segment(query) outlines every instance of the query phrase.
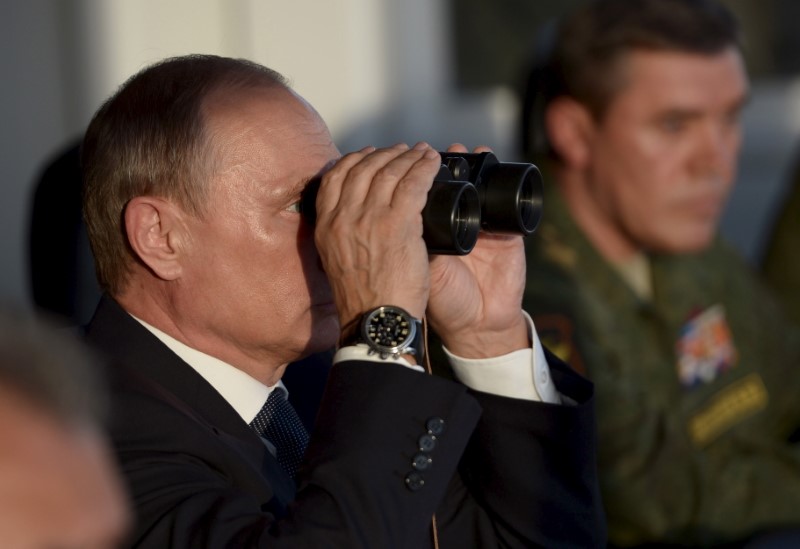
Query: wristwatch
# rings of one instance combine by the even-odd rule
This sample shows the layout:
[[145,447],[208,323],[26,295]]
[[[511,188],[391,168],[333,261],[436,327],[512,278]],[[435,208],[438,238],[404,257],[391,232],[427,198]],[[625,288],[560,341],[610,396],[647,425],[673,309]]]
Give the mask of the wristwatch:
[[394,306],[381,306],[367,312],[362,316],[358,333],[355,339],[355,343],[366,343],[369,348],[369,354],[376,354],[383,359],[391,357],[396,359],[402,355],[413,355],[417,364],[421,365],[424,357],[424,347],[422,321],[414,317],[402,308]]

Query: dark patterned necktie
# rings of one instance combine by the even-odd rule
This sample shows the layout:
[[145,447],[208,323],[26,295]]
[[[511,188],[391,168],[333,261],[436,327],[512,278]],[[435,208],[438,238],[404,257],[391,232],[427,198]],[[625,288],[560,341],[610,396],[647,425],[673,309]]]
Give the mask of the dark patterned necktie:
[[298,415],[287,399],[285,391],[277,386],[270,394],[265,404],[249,425],[253,430],[273,444],[276,449],[276,459],[286,472],[293,478],[301,461],[307,445],[309,436]]

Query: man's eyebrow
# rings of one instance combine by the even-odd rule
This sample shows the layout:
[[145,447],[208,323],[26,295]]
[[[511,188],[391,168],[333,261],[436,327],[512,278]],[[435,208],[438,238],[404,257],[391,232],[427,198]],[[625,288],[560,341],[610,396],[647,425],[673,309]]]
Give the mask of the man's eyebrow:
[[325,173],[330,170],[341,157],[337,157],[337,158],[329,160],[317,173],[310,177],[306,178],[300,182],[300,190],[304,189],[309,184],[313,181],[320,180]]
[[316,174],[300,179],[293,185],[275,192],[275,195],[286,200],[294,198],[302,193],[307,186],[312,182],[316,180],[320,180],[325,173],[340,159],[340,156],[327,162]]
[[304,178],[298,181],[296,184],[289,188],[287,190],[284,194],[287,199],[294,199],[301,195],[304,191],[310,182],[314,180],[318,176],[311,176],[313,177]]
[[674,118],[687,119],[696,118],[702,116],[702,110],[698,109],[678,107],[672,107],[656,113],[653,119],[655,121],[662,121],[666,119],[676,119]]

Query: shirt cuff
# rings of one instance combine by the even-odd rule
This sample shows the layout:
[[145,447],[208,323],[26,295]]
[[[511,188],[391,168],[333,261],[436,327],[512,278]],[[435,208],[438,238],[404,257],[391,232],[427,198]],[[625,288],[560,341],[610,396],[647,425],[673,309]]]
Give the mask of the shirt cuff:
[[381,363],[386,363],[388,362],[396,364],[421,372],[425,371],[421,365],[412,364],[407,360],[401,356],[396,358],[392,357],[388,357],[385,359],[380,358],[377,354],[370,354],[368,345],[363,343],[353,345],[345,346],[338,349],[334,356],[333,361],[334,364],[346,360],[371,361]]
[[533,321],[527,312],[523,311],[529,328],[529,335],[533,343],[532,348],[519,350],[497,357],[482,359],[468,359],[453,355],[445,346],[444,350],[459,381],[474,390],[501,396],[555,404],[561,404],[561,398],[552,381],[548,365],[537,333]]

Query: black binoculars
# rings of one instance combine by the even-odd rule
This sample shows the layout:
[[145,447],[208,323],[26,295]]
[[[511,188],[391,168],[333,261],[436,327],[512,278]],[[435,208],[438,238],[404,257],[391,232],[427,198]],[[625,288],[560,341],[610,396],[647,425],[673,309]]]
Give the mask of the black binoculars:
[[[480,231],[497,234],[517,234],[525,236],[533,233],[538,226],[542,213],[542,179],[539,171],[534,164],[500,162],[493,153],[461,153],[441,152],[442,165],[429,191],[426,204],[422,211],[423,223],[423,237],[429,254],[452,255],[465,255],[471,252],[476,243]],[[315,202],[320,180],[310,182],[301,198],[301,212],[312,225],[316,218]]]

